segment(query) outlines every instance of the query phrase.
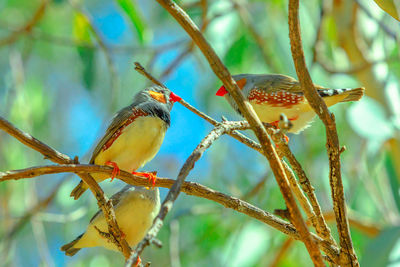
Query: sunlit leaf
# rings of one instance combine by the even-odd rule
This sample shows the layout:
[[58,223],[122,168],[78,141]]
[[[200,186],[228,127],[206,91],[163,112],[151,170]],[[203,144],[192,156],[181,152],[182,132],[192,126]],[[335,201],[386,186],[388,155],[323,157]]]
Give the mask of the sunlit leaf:
[[376,4],[391,16],[400,22],[399,11],[400,6],[398,1],[397,3],[393,0],[374,0]]
[[[86,87],[89,91],[92,87],[94,77],[94,51],[93,49],[81,46],[77,46],[77,50],[82,62],[83,66],[83,80]],[[92,30],[88,19],[84,14],[77,12],[74,17],[73,22],[73,37],[78,41],[84,43],[92,44],[92,40],[91,33]]]
[[119,5],[129,18],[137,33],[140,43],[143,43],[145,39],[146,26],[143,21],[143,19],[139,12],[139,11],[136,6],[137,4],[132,1],[134,0],[117,0],[118,5]]

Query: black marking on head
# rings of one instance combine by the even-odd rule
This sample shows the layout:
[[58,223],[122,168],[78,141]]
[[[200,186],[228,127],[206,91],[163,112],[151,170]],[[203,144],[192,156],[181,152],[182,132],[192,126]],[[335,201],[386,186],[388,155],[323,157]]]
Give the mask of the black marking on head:
[[166,106],[167,105],[158,104],[154,102],[145,102],[143,103],[138,105],[135,107],[143,110],[143,111],[147,113],[151,116],[160,118],[162,120],[166,123],[169,128],[170,124],[170,113]]

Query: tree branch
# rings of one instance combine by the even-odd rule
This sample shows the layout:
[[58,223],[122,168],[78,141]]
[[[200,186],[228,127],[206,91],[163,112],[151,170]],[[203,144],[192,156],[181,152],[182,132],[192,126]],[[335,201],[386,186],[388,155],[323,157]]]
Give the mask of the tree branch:
[[[195,182],[183,182],[181,191],[189,195],[204,198],[220,204],[226,208],[229,208],[258,220],[295,239],[300,240],[300,236],[292,224],[288,223],[272,214],[257,207],[245,201],[214,190]],[[17,180],[27,178],[33,178],[38,176],[59,173],[70,172],[78,174],[83,173],[103,173],[111,175],[113,168],[108,166],[104,166],[84,164],[69,164],[67,165],[55,165],[41,166],[4,172],[0,172],[0,183],[9,180]],[[339,250],[337,247],[333,246],[316,235],[312,234],[313,238],[325,253],[330,257],[333,262],[338,262]],[[121,170],[116,177],[126,183],[137,186],[148,186],[148,180],[140,176],[135,176],[128,172]],[[155,186],[160,187],[171,188],[176,180],[158,177]]]
[[[122,235],[117,223],[114,210],[112,204],[105,195],[103,191],[90,174],[84,173],[80,173],[79,176],[89,187],[96,199],[99,207],[103,212],[108,225],[109,232],[114,236],[114,240],[117,240],[117,246],[122,252],[126,258],[130,255],[130,248],[126,240],[121,238]],[[0,117],[0,128],[14,137],[22,143],[43,154],[47,159],[60,164],[65,164],[78,163],[77,156],[74,160],[50,147],[32,136],[31,135],[20,130],[14,126],[4,118]]]
[[314,263],[318,266],[324,266],[321,254],[318,248],[311,238],[310,233],[302,217],[286,178],[284,170],[270,139],[255,112],[250,104],[244,97],[229,72],[210,45],[208,43],[197,27],[190,18],[180,7],[170,0],[158,0],[156,1],[169,12],[189,35],[205,56],[214,72],[222,82],[237,104],[240,111],[250,124],[261,145],[263,153],[269,162],[290,213],[291,220],[299,231],[303,241]]
[[306,98],[313,109],[323,122],[326,128],[327,142],[327,152],[329,157],[330,173],[330,183],[334,208],[339,235],[341,250],[341,265],[359,266],[358,260],[354,250],[350,234],[349,226],[346,214],[344,191],[341,177],[340,154],[339,142],[336,127],[334,115],[329,112],[325,103],[315,89],[305,63],[304,54],[302,48],[298,10],[299,8],[299,0],[289,0],[289,32],[292,55],[298,77]]
[[242,129],[244,123],[239,122],[224,122],[217,125],[200,143],[185,162],[182,167],[180,171],[176,180],[170,189],[161,207],[160,211],[158,215],[154,220],[152,227],[148,231],[145,237],[136,247],[133,251],[129,259],[126,263],[126,266],[133,266],[137,258],[141,253],[145,247],[149,245],[152,239],[155,238],[158,233],[163,225],[163,221],[168,213],[172,208],[173,205],[181,190],[182,185],[185,179],[194,167],[196,161],[197,162],[203,154],[207,148],[209,148],[215,140],[225,133],[238,129]]

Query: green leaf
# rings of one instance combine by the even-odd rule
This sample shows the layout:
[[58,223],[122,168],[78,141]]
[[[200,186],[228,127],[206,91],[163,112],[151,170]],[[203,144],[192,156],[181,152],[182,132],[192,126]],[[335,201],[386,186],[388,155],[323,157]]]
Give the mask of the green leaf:
[[83,14],[79,12],[74,13],[73,24],[73,36],[76,40],[81,42],[85,42],[89,44],[92,44],[91,33],[91,27],[87,17]]
[[[79,46],[78,45],[77,50],[83,65],[83,80],[85,85],[87,89],[91,90],[93,85],[94,77],[94,53],[93,49],[85,47]],[[83,14],[79,12],[74,14],[73,25],[73,36],[77,41],[85,43],[92,44],[92,29],[89,22],[87,17]]]
[[361,261],[361,266],[365,267],[388,266],[389,261],[389,257],[391,253],[393,248],[399,240],[400,236],[400,226],[388,228],[382,231],[380,235],[369,243],[363,254],[364,255]]
[[385,165],[387,173],[389,178],[390,186],[392,193],[394,199],[398,210],[400,211],[400,203],[399,188],[399,184],[394,164],[393,159],[390,154],[386,154],[385,157]]
[[118,5],[120,6],[129,18],[131,22],[136,30],[140,43],[143,43],[145,38],[146,26],[143,22],[143,20],[138,10],[134,4],[133,5],[133,0],[117,0]]
[[243,35],[235,42],[234,42],[227,52],[225,56],[225,64],[229,67],[234,67],[240,65],[243,61],[245,57],[245,53],[247,49],[249,46],[249,42],[245,35]]

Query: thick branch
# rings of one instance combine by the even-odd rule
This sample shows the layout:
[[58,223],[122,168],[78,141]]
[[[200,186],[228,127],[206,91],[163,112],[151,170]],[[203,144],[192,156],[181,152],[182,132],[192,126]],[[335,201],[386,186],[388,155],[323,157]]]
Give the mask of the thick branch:
[[[183,182],[181,191],[187,194],[207,199],[215,202],[258,220],[296,239],[300,239],[300,236],[292,224],[288,223],[272,214],[248,203],[242,200],[214,190],[195,182]],[[80,173],[103,173],[111,175],[113,168],[108,166],[103,166],[83,164],[71,164],[67,165],[55,165],[34,167],[25,169],[9,171],[0,173],[0,182],[10,180],[15,180],[27,178],[33,178],[38,176],[65,172]],[[148,186],[148,180],[140,176],[135,176],[128,172],[121,170],[117,177],[126,183],[137,186]],[[339,250],[325,241],[313,234],[312,235],[314,240],[318,243],[321,248],[334,262],[338,261]],[[171,188],[176,180],[157,177],[156,186],[159,187]]]
[[296,69],[297,75],[307,100],[313,109],[323,122],[326,128],[327,142],[327,150],[329,158],[330,172],[330,182],[334,208],[339,235],[341,249],[342,265],[360,266],[355,253],[351,239],[349,226],[346,214],[344,191],[342,182],[340,164],[339,142],[336,127],[334,116],[329,111],[325,103],[315,89],[305,63],[304,54],[302,48],[298,10],[299,8],[299,0],[289,0],[289,32],[292,55]]
[[126,266],[133,266],[137,258],[141,253],[146,246],[149,245],[151,240],[156,237],[163,224],[163,220],[171,209],[181,190],[182,185],[185,179],[194,167],[196,161],[197,162],[203,154],[207,148],[209,148],[215,140],[225,133],[238,129],[243,129],[243,123],[231,122],[223,122],[215,127],[200,143],[185,162],[180,171],[176,180],[170,189],[167,196],[164,201],[162,205],[159,213],[157,217],[155,218],[152,226],[143,240],[137,245],[135,249],[132,253],[129,259],[126,263]]
[[[90,174],[84,173],[78,174],[82,180],[87,183],[98,203],[99,208],[103,211],[108,225],[109,232],[115,237],[112,239],[117,241],[116,245],[122,252],[126,258],[130,255],[130,248],[126,240],[121,238],[122,235],[117,223],[113,207],[111,201],[109,201],[100,187]],[[64,164],[79,163],[74,158],[74,160],[50,147],[32,136],[31,135],[20,130],[14,126],[4,118],[0,117],[0,128],[14,137],[22,143],[43,154],[47,158],[56,163]],[[4,179],[0,179],[1,182]]]
[[268,160],[286,203],[290,213],[291,220],[299,231],[303,241],[306,247],[309,252],[314,263],[319,266],[324,266],[321,254],[318,248],[311,238],[310,233],[301,215],[287,181],[283,167],[278,157],[270,139],[260,121],[249,102],[247,102],[229,72],[210,45],[208,43],[197,27],[190,18],[180,7],[170,0],[157,0],[177,21],[190,36],[205,56],[214,72],[222,82],[237,104],[240,111],[250,124],[260,143],[263,150],[263,154]]

